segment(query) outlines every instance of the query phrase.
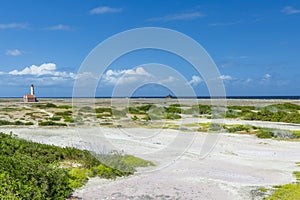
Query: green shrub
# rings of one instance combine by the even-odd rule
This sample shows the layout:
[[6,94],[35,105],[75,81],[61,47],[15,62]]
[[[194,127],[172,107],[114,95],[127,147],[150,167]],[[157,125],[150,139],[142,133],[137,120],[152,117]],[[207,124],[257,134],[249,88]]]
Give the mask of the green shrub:
[[65,116],[64,119],[65,122],[68,122],[73,123],[75,121],[72,117],[68,116]]
[[84,185],[88,180],[88,179],[87,175],[89,174],[89,170],[80,168],[72,168],[68,173],[69,181],[68,179],[69,187],[72,187],[70,188],[74,189],[78,188]]
[[24,125],[24,123],[18,120],[13,123],[15,125]]
[[73,107],[69,105],[60,105],[58,106],[57,107],[57,108],[62,109],[71,109]]
[[165,115],[165,119],[179,119],[182,117],[180,115],[173,113],[168,113],[166,114]]
[[67,124],[63,123],[59,123],[52,121],[42,121],[37,124],[40,126],[67,126]]
[[256,134],[257,137],[260,138],[270,138],[274,137],[274,133],[270,130],[266,129],[259,129],[257,133]]
[[60,121],[62,117],[60,116],[54,116],[50,118],[49,119],[49,120],[56,121]]
[[143,114],[146,112],[141,111],[138,109],[133,107],[129,107],[128,110],[129,113],[132,114]]
[[[146,165],[143,163],[151,163],[151,162],[141,160],[132,156],[126,156],[116,153],[109,155],[97,155],[93,156],[89,151],[76,149],[69,147],[62,148],[56,146],[36,143],[17,138],[11,134],[0,133],[0,199],[36,200],[43,199],[53,199],[64,200],[71,194],[72,190],[81,186],[87,181],[87,177],[98,175],[104,178],[115,178],[118,176],[125,176],[135,173],[135,167]],[[81,165],[81,167],[73,168],[67,168],[59,164],[71,161]],[[99,161],[103,161],[104,165]]]
[[85,107],[81,107],[79,110],[79,112],[86,112],[91,113],[89,112],[94,112],[94,109],[92,107],[86,106]]
[[109,179],[115,179],[117,175],[116,174],[115,172],[114,174],[114,169],[113,169],[102,164],[98,165],[97,167],[93,168],[96,172],[99,177]]
[[3,125],[11,125],[12,123],[6,120],[0,120],[0,126]]
[[135,121],[139,119],[138,117],[134,115],[135,116],[131,117],[131,120]]
[[48,103],[44,104],[38,103],[40,104],[35,104],[32,106],[37,107],[42,109],[51,108],[56,108],[57,106],[56,105],[52,103]]
[[21,111],[22,109],[21,108],[9,107],[4,107],[6,108],[1,108],[0,111],[9,112],[17,111]]
[[69,110],[62,112],[56,112],[55,115],[64,117],[71,116],[73,112]]
[[111,108],[99,107],[100,108],[96,108],[95,111],[97,113],[104,113],[105,112],[112,113],[112,109]]
[[136,108],[142,112],[147,113],[150,109],[151,107],[153,109],[157,106],[150,104],[145,105],[139,106]]
[[179,108],[176,106],[172,106],[170,105],[169,107],[165,107],[165,112],[168,113],[179,113],[180,115],[181,111],[181,108]]
[[110,117],[113,115],[111,114],[100,114],[96,115],[97,118],[101,118]]

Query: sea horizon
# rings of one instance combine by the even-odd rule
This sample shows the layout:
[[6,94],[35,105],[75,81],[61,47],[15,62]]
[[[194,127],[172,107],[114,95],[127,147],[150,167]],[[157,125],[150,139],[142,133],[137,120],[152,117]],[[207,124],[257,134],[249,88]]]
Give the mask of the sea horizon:
[[[300,100],[300,95],[292,96],[287,96],[281,95],[283,96],[277,95],[279,96],[269,96],[265,95],[267,96],[231,96],[221,97],[199,96],[195,97],[189,96],[177,96],[179,97],[174,96],[170,99],[195,99],[193,98],[202,99],[218,99],[222,98],[231,99],[264,99],[269,100],[274,99],[293,100]],[[124,96],[116,97],[106,96],[100,97],[102,96],[94,97],[81,97],[59,96],[55,96],[43,97],[39,97],[37,96],[38,99],[62,99],[81,98],[92,98],[101,99],[120,98],[139,99],[160,99],[167,98],[164,96],[136,96],[128,97]],[[24,97],[0,97],[0,99],[15,99],[22,98]]]

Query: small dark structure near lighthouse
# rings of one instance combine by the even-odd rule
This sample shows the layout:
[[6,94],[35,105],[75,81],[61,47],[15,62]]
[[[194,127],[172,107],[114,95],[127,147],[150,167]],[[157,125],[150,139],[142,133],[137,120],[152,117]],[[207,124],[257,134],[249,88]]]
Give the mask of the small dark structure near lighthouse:
[[26,94],[23,96],[24,102],[38,102],[37,98],[35,97],[34,90],[34,85],[32,84],[30,89],[31,93],[30,94]]

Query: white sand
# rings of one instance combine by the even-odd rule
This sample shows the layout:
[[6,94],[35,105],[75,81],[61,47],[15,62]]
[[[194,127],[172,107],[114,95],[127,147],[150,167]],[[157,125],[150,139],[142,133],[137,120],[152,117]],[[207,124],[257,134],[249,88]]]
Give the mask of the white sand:
[[[111,149],[123,150],[128,153],[156,162],[157,166],[144,169],[139,169],[138,173],[132,176],[115,180],[105,180],[98,178],[93,178],[82,188],[76,191],[73,195],[86,199],[212,199],[262,199],[258,196],[254,197],[251,191],[257,188],[289,183],[295,181],[292,172],[300,169],[294,163],[300,161],[300,143],[296,142],[279,141],[268,139],[259,139],[254,136],[233,134],[223,134],[219,137],[215,147],[208,156],[203,159],[199,159],[199,152],[206,148],[210,148],[210,143],[206,141],[208,134],[195,132],[182,132],[174,130],[146,129],[142,128],[120,129],[97,128],[76,128],[44,129],[40,128],[24,129],[0,128],[2,132],[12,131],[21,137],[35,141],[51,144],[72,146],[89,149],[100,152],[107,151]],[[188,150],[184,151],[193,140],[193,143]],[[195,140],[191,139],[196,136]]]

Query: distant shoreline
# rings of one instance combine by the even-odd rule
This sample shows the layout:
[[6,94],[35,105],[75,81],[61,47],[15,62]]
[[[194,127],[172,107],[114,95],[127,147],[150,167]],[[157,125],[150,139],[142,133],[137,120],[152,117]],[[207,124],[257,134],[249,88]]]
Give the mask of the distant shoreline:
[[[201,99],[220,99],[224,98],[229,99],[248,99],[252,100],[257,99],[266,100],[270,100],[274,99],[279,100],[300,100],[300,96],[237,96],[217,97],[204,96],[192,97],[187,97],[181,96],[183,97],[175,97],[171,99],[196,99],[194,98]],[[167,97],[157,96],[146,96],[126,97],[111,97],[107,96],[107,97],[75,97],[77,98],[85,98],[90,99],[88,98],[105,99],[120,99],[124,98],[135,99],[164,99]],[[38,97],[36,98],[43,99],[69,99],[76,98],[74,97]],[[21,99],[24,97],[0,97],[0,99]]]

